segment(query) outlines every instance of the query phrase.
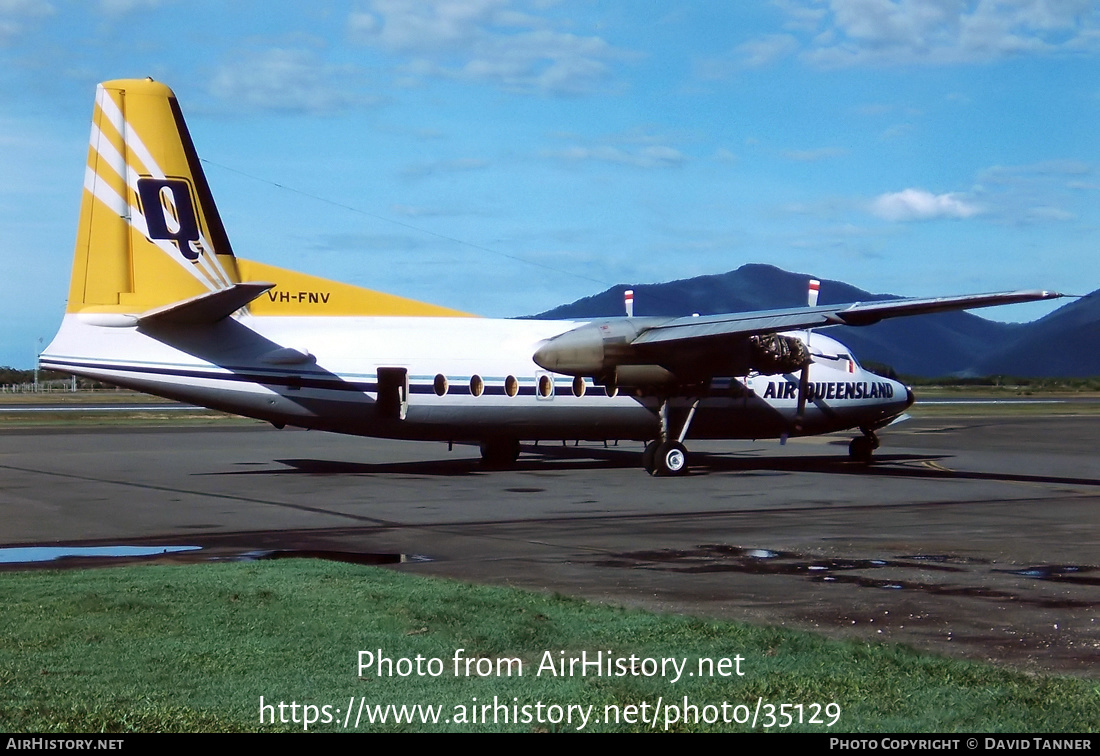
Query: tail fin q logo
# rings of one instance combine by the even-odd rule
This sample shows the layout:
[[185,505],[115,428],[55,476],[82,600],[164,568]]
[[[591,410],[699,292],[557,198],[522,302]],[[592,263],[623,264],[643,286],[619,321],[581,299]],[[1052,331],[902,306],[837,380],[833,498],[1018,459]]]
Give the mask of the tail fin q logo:
[[198,224],[190,186],[186,180],[178,178],[162,178],[141,177],[137,182],[137,191],[146,221],[148,238],[155,240],[167,240],[172,242],[186,259],[195,262],[203,252]]

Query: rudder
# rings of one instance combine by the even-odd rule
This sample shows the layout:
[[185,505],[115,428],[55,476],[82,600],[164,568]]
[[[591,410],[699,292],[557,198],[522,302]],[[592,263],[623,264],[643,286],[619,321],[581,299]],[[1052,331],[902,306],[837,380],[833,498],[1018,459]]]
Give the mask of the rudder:
[[104,81],[97,89],[67,312],[137,313],[226,288],[239,281],[236,262],[177,101],[170,88],[151,79]]

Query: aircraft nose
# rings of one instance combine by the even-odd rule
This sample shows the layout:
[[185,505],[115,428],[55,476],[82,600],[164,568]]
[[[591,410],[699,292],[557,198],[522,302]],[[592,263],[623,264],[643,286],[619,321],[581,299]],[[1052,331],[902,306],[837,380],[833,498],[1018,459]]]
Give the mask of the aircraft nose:
[[906,408],[913,405],[915,397],[911,388],[907,386],[906,389]]

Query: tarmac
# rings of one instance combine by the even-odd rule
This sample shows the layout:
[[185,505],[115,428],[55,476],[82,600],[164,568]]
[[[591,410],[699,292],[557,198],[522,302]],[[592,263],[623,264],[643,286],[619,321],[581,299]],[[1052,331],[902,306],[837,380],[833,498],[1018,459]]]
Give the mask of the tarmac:
[[[612,604],[814,630],[835,637],[884,641],[1021,668],[1100,678],[1100,423],[1095,416],[1035,416],[916,419],[888,431],[871,467],[847,460],[848,433],[788,442],[692,442],[692,475],[653,479],[640,469],[641,444],[527,447],[513,470],[486,470],[473,447],[366,439],[252,425],[205,428],[81,427],[0,431],[0,546],[200,546],[197,550],[144,558],[166,562],[297,554],[390,565],[397,570],[581,596]],[[132,563],[136,559],[83,556],[54,562],[0,565],[8,570]]]

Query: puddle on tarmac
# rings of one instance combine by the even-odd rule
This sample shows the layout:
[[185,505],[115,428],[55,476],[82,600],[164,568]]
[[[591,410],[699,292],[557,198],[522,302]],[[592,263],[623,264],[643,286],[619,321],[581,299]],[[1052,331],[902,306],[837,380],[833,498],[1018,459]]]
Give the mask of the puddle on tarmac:
[[102,546],[88,547],[66,546],[33,546],[26,547],[0,548],[0,564],[11,564],[45,562],[69,558],[73,559],[86,558],[127,558],[157,556],[165,554],[195,551],[202,548],[198,546]]
[[704,545],[688,550],[661,550],[629,552],[614,555],[603,562],[604,566],[628,566],[645,567],[645,562],[675,565],[679,572],[742,572],[760,574],[813,575],[819,573],[892,567],[905,567],[948,572],[962,572],[963,568],[937,564],[915,564],[877,559],[809,558],[798,553],[723,545]]
[[[825,558],[790,552],[716,544],[710,544],[688,549],[675,549],[622,552],[594,562],[598,566],[633,569],[663,570],[691,574],[731,572],[747,574],[800,576],[817,583],[854,585],[883,590],[906,590],[946,596],[976,597],[1032,604],[1045,607],[1092,607],[1096,602],[1040,597],[1025,597],[1009,591],[980,586],[897,579],[896,570],[953,573],[960,579],[973,579],[981,575],[980,568],[990,563],[986,560],[952,555],[907,555],[886,559]],[[1096,567],[1073,565],[1040,565],[1017,570],[989,569],[988,571],[1044,580],[1081,583],[1091,585],[1100,584],[1100,578],[1083,576],[1079,573],[1098,571]],[[879,570],[890,567],[895,573],[889,578],[880,578],[867,574],[852,574]]]
[[174,561],[189,562],[249,561],[294,558],[307,558],[366,565],[381,565],[432,561],[430,557],[414,554],[378,553],[317,549],[281,549],[247,550],[219,547],[214,548],[195,545],[110,545],[106,546],[36,546],[0,548],[0,565],[7,568],[34,567],[49,563],[50,567],[83,567],[123,563],[132,559],[154,559],[166,557]]
[[274,550],[256,550],[212,559],[211,561],[251,561],[296,558],[307,558],[366,565],[396,564],[410,562],[430,562],[431,558],[421,555],[415,555],[359,552],[328,550],[312,550],[276,549]]
[[999,572],[1037,579],[1088,585],[1100,585],[1100,577],[1094,576],[1086,576],[1081,574],[1096,572],[1097,568],[1092,566],[1072,565],[1036,565],[1016,570],[993,570]]
[[954,555],[934,554],[930,555],[918,554],[916,555],[905,555],[897,558],[909,560],[936,563],[948,563],[969,565],[972,564],[989,564],[988,560],[970,557],[966,557]]

